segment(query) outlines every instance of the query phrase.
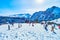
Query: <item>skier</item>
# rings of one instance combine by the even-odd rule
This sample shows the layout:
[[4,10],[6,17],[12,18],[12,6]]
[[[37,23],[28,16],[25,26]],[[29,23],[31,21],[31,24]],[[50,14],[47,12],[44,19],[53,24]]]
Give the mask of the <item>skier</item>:
[[8,30],[10,30],[10,24],[11,23],[7,22],[8,26]]
[[29,20],[29,27],[31,23]]
[[12,19],[11,24],[14,28],[14,20],[13,21]]
[[59,30],[60,28],[60,23],[58,26]]
[[10,30],[10,24],[8,24],[8,30]]
[[32,23],[33,28],[34,27],[34,23]]
[[48,28],[48,25],[46,21],[45,24],[45,30],[48,31],[47,26]]
[[18,28],[22,27],[22,24],[20,23],[18,23]]
[[48,28],[48,25],[46,21],[43,21],[43,25],[45,30],[48,31],[47,26]]
[[56,23],[52,24],[52,28],[51,31],[55,34],[56,34],[55,30],[54,32],[55,24]]

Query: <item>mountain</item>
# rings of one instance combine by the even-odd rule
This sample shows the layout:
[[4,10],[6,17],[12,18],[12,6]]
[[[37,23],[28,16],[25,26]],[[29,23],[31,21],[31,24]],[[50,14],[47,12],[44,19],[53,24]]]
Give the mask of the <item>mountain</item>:
[[43,13],[43,11],[38,11],[40,12],[35,12],[31,17],[31,21],[33,21],[33,22],[37,20]]
[[30,14],[14,14],[16,15],[11,15],[11,17],[17,17],[29,19],[31,16]]
[[45,21],[49,20],[49,21],[60,18],[60,8],[55,6],[54,6],[50,8],[49,7],[46,11],[42,11],[36,12],[31,16],[31,20],[34,21],[39,21],[39,22],[44,20]]
[[0,16],[0,24],[6,24],[7,22],[10,23],[22,23],[33,22],[37,22],[46,21],[50,21],[60,18],[60,8],[55,6],[54,6],[50,8],[49,7],[46,11],[42,11],[36,12],[31,16],[31,15],[27,13],[28,14],[17,14],[9,16]]
[[52,13],[54,14],[56,19],[59,18],[60,18],[60,8],[56,7],[55,8]]
[[60,8],[55,6],[54,6],[50,8],[49,8],[45,11],[46,15],[46,17],[44,18],[48,19],[49,17],[49,20],[53,20],[59,18],[60,18]]
[[60,8],[55,6],[52,7],[46,10],[46,17],[50,19],[48,20],[52,20],[60,18]]

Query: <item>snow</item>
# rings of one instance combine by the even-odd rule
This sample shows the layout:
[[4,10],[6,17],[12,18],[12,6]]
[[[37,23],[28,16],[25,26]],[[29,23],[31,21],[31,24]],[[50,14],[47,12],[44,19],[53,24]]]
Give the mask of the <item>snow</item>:
[[50,21],[58,24],[60,24],[60,18]]
[[45,30],[43,26],[44,25],[38,24],[40,23],[35,23],[33,28],[31,23],[29,27],[29,24],[27,23],[23,23],[19,24],[23,26],[19,28],[18,27],[18,23],[15,23],[13,26],[11,25],[10,24],[11,28],[12,29],[8,30],[8,24],[0,25],[0,40],[60,40],[60,28],[59,30],[57,26],[54,28],[56,28],[55,31],[57,34],[55,34],[49,30],[51,30],[51,25],[48,26],[48,31]]

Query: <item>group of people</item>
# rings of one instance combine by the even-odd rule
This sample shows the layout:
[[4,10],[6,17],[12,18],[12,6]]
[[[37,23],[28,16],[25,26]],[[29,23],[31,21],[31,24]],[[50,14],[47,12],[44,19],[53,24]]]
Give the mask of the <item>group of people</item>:
[[[51,31],[56,34],[55,30],[54,32],[55,26],[58,24],[55,23],[50,24],[51,26]],[[45,30],[48,31],[48,28],[47,28],[49,24],[47,23],[49,22],[44,21],[42,25],[44,25]],[[18,23],[18,28],[22,27],[22,24],[20,23]],[[8,24],[8,28],[10,31],[10,26]],[[32,23],[32,25],[34,28],[34,23]],[[58,25],[59,30],[60,29],[60,25]],[[28,23],[30,27],[30,25],[31,23]]]
[[48,24],[48,22],[45,22],[44,25],[45,30],[48,31],[48,27],[47,29],[48,25],[51,25],[51,33],[52,31],[55,35],[57,33],[54,31],[55,27],[56,24],[51,23],[53,24]]
[[57,26],[60,30],[60,24],[54,23],[55,22],[50,22],[50,24],[48,22],[44,21],[43,25],[44,25],[45,30],[48,31],[48,27],[47,29],[48,25],[52,25],[51,26],[51,33],[52,31],[55,35],[56,33],[54,29],[56,29]]
[[[51,26],[51,33],[52,31],[55,35],[56,34],[55,30],[57,26],[60,30],[60,23],[59,25],[55,23],[52,22],[49,24],[48,21],[43,21],[45,22],[41,23],[46,31],[48,31],[48,27],[47,29],[48,25],[52,25]],[[34,23],[32,23],[33,28],[34,27]],[[31,24],[30,22],[29,24]]]

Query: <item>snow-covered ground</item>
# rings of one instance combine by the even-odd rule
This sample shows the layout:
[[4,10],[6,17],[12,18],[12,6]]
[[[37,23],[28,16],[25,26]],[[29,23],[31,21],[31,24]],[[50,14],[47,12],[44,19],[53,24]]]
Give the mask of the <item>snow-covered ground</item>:
[[56,25],[55,33],[56,31],[56,34],[55,34],[49,30],[51,30],[51,25],[48,26],[48,31],[45,30],[43,26],[43,25],[37,23],[33,25],[35,26],[33,28],[31,23],[30,25],[27,23],[22,23],[22,27],[18,28],[18,23],[15,23],[14,26],[10,25],[11,27],[10,31],[9,29],[8,31],[8,24],[1,25],[0,28],[0,40],[60,40],[60,31]]

